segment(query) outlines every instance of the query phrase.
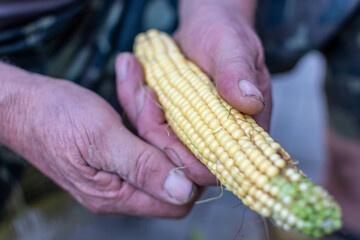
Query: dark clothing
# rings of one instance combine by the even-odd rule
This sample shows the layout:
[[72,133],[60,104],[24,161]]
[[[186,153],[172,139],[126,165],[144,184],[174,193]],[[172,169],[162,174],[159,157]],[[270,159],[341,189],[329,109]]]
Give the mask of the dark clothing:
[[8,29],[17,25],[20,25],[35,19],[40,16],[49,14],[49,13],[57,11],[62,8],[67,7],[75,1],[80,1],[78,0],[30,0],[2,0],[0,3],[0,30]]
[[280,0],[274,1],[260,0],[257,16],[257,29],[264,46],[268,66],[271,72],[277,72],[290,69],[297,61],[301,57],[310,50],[319,50],[326,56],[328,66],[325,87],[329,112],[329,124],[332,129],[343,136],[360,140],[360,30],[360,0],[320,0],[315,2],[310,0]]

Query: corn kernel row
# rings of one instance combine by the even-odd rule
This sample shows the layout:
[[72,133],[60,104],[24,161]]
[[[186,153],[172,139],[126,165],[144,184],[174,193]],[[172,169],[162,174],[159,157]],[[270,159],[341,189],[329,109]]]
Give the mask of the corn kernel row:
[[340,209],[329,194],[321,188],[316,186],[310,181],[294,166],[294,162],[286,151],[277,143],[257,124],[252,117],[241,113],[233,108],[220,97],[208,77],[194,64],[186,59],[169,36],[155,30],[151,30],[144,34],[138,35],[134,48],[137,57],[143,65],[147,83],[155,90],[170,125],[179,138],[193,153],[219,180],[226,188],[238,196],[246,205],[264,216],[271,216],[277,224],[287,230],[293,229],[314,236],[319,236],[340,227]]

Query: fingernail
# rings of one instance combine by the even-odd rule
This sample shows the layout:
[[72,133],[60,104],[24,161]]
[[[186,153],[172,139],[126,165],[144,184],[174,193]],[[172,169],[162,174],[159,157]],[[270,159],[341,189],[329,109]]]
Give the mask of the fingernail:
[[128,73],[131,66],[130,67],[131,62],[130,61],[130,57],[126,54],[121,57],[122,58],[118,61],[117,66],[117,81],[120,82],[121,82],[127,78]]
[[260,90],[251,82],[247,80],[239,80],[238,85],[241,92],[243,96],[248,97],[253,97],[258,99],[264,103],[265,103],[264,100],[263,96]]
[[194,195],[195,187],[195,186],[185,175],[182,171],[178,169],[173,169],[169,174],[166,179],[164,184],[164,188],[167,194],[168,194],[175,204],[184,204],[190,201]]
[[173,163],[178,166],[181,166],[182,164],[179,158],[177,153],[171,148],[166,147],[164,150],[166,155],[170,158]]
[[146,97],[146,91],[144,87],[141,87],[137,89],[135,100],[136,112],[139,113],[141,112],[144,106],[145,101]]

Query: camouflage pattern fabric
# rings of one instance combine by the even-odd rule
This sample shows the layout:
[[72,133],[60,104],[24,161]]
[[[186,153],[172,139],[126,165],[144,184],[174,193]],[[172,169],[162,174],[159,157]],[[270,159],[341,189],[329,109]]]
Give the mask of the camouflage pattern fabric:
[[354,139],[360,140],[360,37],[360,10],[358,9],[357,13],[343,28],[340,34],[336,35],[332,41],[322,50],[328,60],[328,72],[325,87],[327,98],[330,125],[336,132],[341,134],[346,137]]
[[328,73],[325,82],[325,89],[329,112],[329,123],[331,128],[343,136],[360,140],[360,34],[360,0],[319,0],[315,1],[309,0],[260,0],[257,15],[257,29],[264,46],[268,67],[272,73],[291,69],[301,56],[311,50],[319,50],[325,55],[328,65]]

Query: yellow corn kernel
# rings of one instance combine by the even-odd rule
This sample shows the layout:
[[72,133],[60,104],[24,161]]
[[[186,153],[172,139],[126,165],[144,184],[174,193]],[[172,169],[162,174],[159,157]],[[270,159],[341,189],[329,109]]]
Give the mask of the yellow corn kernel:
[[[316,186],[297,169],[288,153],[277,143],[258,125],[252,117],[242,113],[232,107],[220,97],[210,79],[193,63],[183,56],[171,37],[155,30],[149,30],[146,34],[138,34],[134,47],[135,54],[143,66],[147,84],[154,89],[158,96],[169,124],[180,139],[193,153],[220,181],[226,188],[234,193],[247,205],[252,209],[263,215],[272,217],[282,228],[300,231],[310,235],[316,236],[333,231],[341,226],[341,216],[339,208],[330,195],[321,188]],[[298,209],[299,202],[302,209]]]

